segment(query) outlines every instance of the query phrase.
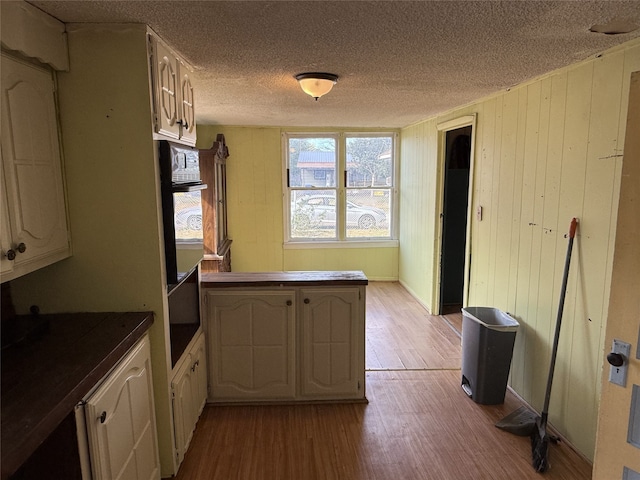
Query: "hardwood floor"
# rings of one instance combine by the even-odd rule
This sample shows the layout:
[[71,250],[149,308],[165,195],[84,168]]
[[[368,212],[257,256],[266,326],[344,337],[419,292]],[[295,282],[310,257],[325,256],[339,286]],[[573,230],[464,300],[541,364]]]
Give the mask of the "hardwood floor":
[[[454,328],[460,318],[431,316],[397,283],[371,283],[368,288],[367,315],[367,404],[354,404],[266,406],[208,406],[203,413],[184,461],[176,478],[182,480],[415,480],[540,479],[531,466],[530,439],[513,435],[496,428],[494,423],[521,405],[509,392],[502,406],[482,406],[469,399],[460,387],[460,339]],[[565,444],[550,446],[550,470],[543,475],[547,479],[582,480],[591,479],[591,466]]]

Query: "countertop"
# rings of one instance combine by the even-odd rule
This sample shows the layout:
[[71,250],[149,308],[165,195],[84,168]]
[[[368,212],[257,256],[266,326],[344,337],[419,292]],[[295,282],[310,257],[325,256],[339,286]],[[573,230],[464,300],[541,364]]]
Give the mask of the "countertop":
[[312,286],[333,286],[368,285],[368,279],[362,271],[282,271],[278,272],[235,272],[205,273],[201,274],[201,288],[242,287],[255,287]]
[[[132,346],[140,339],[153,323],[153,314],[149,312],[123,313],[108,312],[40,315],[36,318],[46,326],[36,337],[2,350],[1,379],[1,479],[5,479],[14,473],[59,424],[89,392],[115,365]],[[29,323],[34,317],[19,316],[9,322]]]

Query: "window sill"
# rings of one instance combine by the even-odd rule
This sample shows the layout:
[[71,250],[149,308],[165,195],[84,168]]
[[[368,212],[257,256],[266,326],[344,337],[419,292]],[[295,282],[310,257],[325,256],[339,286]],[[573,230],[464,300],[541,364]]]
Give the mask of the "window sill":
[[283,243],[283,247],[285,250],[292,249],[338,249],[361,248],[397,248],[399,245],[399,240],[385,239],[383,240],[371,240],[329,241],[325,240],[311,241],[291,241]]
[[200,251],[203,247],[203,241],[201,240],[177,240],[176,243],[177,248],[185,250],[186,250],[194,249],[192,250],[200,249]]

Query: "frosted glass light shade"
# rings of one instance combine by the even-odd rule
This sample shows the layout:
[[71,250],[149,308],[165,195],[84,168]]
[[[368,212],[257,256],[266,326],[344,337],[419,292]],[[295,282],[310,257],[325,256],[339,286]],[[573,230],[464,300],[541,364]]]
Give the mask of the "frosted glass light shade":
[[337,81],[338,75],[316,72],[304,73],[296,75],[295,77],[304,92],[311,96],[317,101],[319,97],[323,96],[329,92]]

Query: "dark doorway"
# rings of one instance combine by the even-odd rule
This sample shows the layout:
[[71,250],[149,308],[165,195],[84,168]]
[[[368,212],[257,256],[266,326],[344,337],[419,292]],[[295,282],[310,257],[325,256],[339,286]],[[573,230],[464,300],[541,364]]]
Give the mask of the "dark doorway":
[[445,314],[460,310],[463,301],[465,277],[465,255],[467,220],[472,126],[468,126],[458,129],[447,131],[445,141],[444,196],[443,202],[440,283],[440,313]]

